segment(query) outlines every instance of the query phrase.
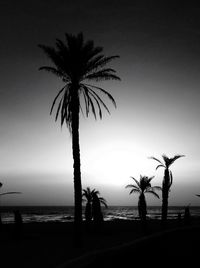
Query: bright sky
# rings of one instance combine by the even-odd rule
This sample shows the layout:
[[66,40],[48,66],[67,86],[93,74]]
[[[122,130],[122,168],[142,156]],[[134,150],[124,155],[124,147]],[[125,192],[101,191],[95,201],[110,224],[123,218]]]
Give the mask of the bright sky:
[[[23,195],[2,197],[1,203],[5,205],[19,204],[24,205],[73,205],[73,180],[71,138],[65,126],[61,131],[59,122],[55,123],[54,118],[49,116],[50,107],[54,97],[62,84],[52,75],[38,71],[39,67],[50,63],[37,46],[38,43],[53,45],[56,37],[63,39],[65,32],[75,33],[82,31],[87,39],[94,39],[96,45],[104,46],[106,55],[120,54],[120,59],[113,61],[112,67],[117,70],[122,82],[108,82],[100,85],[111,93],[117,102],[117,110],[110,103],[111,116],[105,113],[102,121],[95,121],[91,116],[87,119],[81,116],[80,133],[82,179],[83,187],[89,186],[100,190],[102,196],[108,201],[108,205],[137,205],[137,196],[130,196],[125,186],[132,182],[130,176],[139,179],[139,175],[155,176],[152,185],[162,185],[163,169],[155,171],[156,162],[147,158],[152,155],[159,158],[164,153],[170,156],[177,154],[186,154],[185,158],[178,159],[172,167],[174,178],[169,205],[199,205],[200,201],[194,194],[200,193],[200,183],[199,179],[200,167],[199,145],[200,129],[199,119],[200,109],[199,105],[200,65],[199,9],[172,9],[165,10],[137,8],[128,0],[125,6],[120,0],[117,5],[101,3],[97,5],[91,4],[87,9],[80,3],[69,2],[66,6],[64,1],[39,1],[30,1],[30,5],[20,0],[18,5],[11,1],[2,1],[0,25],[4,42],[0,44],[1,67],[0,108],[0,180],[4,185],[1,191],[22,191]],[[148,196],[147,200],[149,205],[161,205],[161,201]]]

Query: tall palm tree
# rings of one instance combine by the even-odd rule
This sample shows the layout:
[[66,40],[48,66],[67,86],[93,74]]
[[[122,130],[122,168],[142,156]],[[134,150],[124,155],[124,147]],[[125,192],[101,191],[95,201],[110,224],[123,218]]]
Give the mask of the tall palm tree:
[[164,176],[162,184],[162,223],[165,224],[166,224],[167,217],[168,211],[168,201],[169,193],[171,186],[173,182],[173,178],[171,170],[169,168],[175,161],[181,157],[184,157],[184,155],[175,155],[174,157],[170,158],[163,154],[162,156],[163,160],[164,161],[161,161],[158,159],[154,157],[150,157],[150,159],[152,159],[158,162],[159,164],[156,168],[156,170],[161,167],[165,168],[164,169]]
[[116,71],[106,65],[120,56],[104,56],[102,47],[95,47],[93,40],[85,41],[82,33],[75,35],[65,33],[65,42],[59,39],[56,39],[55,47],[56,48],[44,45],[39,45],[39,46],[51,61],[53,65],[40,67],[39,70],[44,70],[52,73],[56,76],[61,79],[64,84],[54,99],[50,112],[51,115],[57,101],[58,103],[55,118],[57,120],[60,113],[61,125],[62,127],[65,122],[72,135],[72,148],[74,164],[73,163],[74,173],[74,189],[75,211],[75,228],[77,231],[81,229],[82,217],[82,196],[80,152],[79,139],[79,117],[80,109],[83,113],[83,108],[81,102],[81,98],[85,106],[85,112],[88,117],[90,110],[96,119],[97,117],[97,112],[101,120],[102,116],[102,106],[109,114],[109,109],[98,93],[100,93],[109,98],[116,108],[116,104],[114,98],[105,90],[102,88],[90,83],[94,81],[115,80],[121,80],[116,74]]
[[[1,196],[13,194],[21,194],[21,192],[15,192],[11,191],[13,192],[6,192],[0,193],[0,199],[1,197]],[[0,214],[0,224],[2,224],[1,213]],[[0,189],[3,185],[4,184],[0,182]],[[1,211],[0,210],[0,212],[1,212]]]
[[125,187],[126,188],[131,188],[131,190],[129,194],[136,193],[138,193],[139,194],[138,209],[139,216],[140,218],[143,222],[146,221],[147,208],[145,196],[146,193],[149,193],[153,195],[158,198],[159,198],[159,195],[154,191],[157,190],[161,190],[161,187],[157,186],[152,187],[151,185],[151,181],[154,177],[155,176],[149,177],[140,175],[140,179],[139,181],[133,177],[130,177],[134,180],[135,184],[130,184]]

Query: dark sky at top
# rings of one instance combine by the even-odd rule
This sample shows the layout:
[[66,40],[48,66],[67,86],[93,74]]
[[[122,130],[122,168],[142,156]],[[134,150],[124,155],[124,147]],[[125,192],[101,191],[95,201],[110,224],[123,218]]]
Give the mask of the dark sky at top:
[[[179,183],[183,182],[187,184],[187,176],[191,177],[192,185],[188,192],[192,195],[198,184],[199,165],[198,145],[200,130],[199,124],[200,48],[200,8],[172,7],[168,6],[156,8],[148,7],[139,1],[94,1],[90,0],[84,1],[46,0],[22,1],[0,0],[0,30],[1,34],[0,51],[1,64],[0,69],[0,145],[1,149],[0,160],[0,167],[5,189],[23,190],[24,196],[19,203],[27,200],[31,204],[35,204],[35,197],[26,198],[37,193],[40,197],[41,202],[48,203],[48,195],[45,191],[47,184],[49,193],[57,196],[64,188],[67,173],[69,177],[68,184],[72,187],[71,173],[72,163],[70,149],[66,153],[66,148],[70,148],[70,136],[64,131],[60,132],[60,128],[49,115],[49,109],[53,98],[61,85],[56,78],[38,71],[39,67],[50,62],[36,45],[41,44],[53,45],[56,38],[64,39],[64,32],[75,34],[82,31],[87,39],[93,39],[96,45],[104,46],[106,55],[112,55],[119,54],[121,58],[112,64],[122,79],[122,83],[108,83],[108,89],[116,99],[118,106],[116,111],[112,110],[112,116],[101,122],[95,123],[89,120],[82,123],[81,145],[83,160],[83,178],[85,166],[87,178],[97,177],[92,181],[98,183],[98,177],[90,169],[87,161],[91,160],[95,151],[113,142],[111,155],[117,154],[118,150],[122,152],[122,157],[127,157],[126,148],[137,148],[142,158],[139,162],[143,162],[143,151],[146,156],[154,154],[158,156],[165,152],[170,154],[183,153],[187,155],[187,160],[181,160],[185,168],[177,163],[175,171]],[[137,176],[137,172],[143,173],[145,164],[138,164],[142,170],[136,170],[132,167],[125,173],[122,189],[129,181],[129,176]],[[73,196],[69,194],[68,200],[64,199],[65,190],[63,194],[59,194],[57,204],[71,204]],[[133,202],[127,197],[127,193],[122,190],[122,203]],[[180,197],[183,187],[179,193],[177,185],[177,203],[187,202]],[[116,203],[115,196],[111,194],[110,203]],[[151,163],[152,168],[149,175],[154,175],[155,166]],[[133,161],[140,158],[131,151]],[[162,176],[162,171],[156,182],[160,183]],[[122,168],[126,168],[128,164],[123,163]],[[56,177],[56,182],[48,183]],[[102,190],[106,192],[102,185],[98,185]],[[119,194],[121,190],[117,189],[115,191]],[[186,166],[188,171],[186,176]]]

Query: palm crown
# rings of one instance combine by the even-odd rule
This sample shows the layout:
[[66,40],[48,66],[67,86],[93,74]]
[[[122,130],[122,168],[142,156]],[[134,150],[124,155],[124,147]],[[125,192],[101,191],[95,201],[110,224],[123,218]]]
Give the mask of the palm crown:
[[169,168],[175,161],[181,157],[183,157],[186,155],[175,155],[175,156],[171,158],[167,157],[164,153],[162,156],[163,160],[163,162],[158,159],[154,157],[150,157],[150,159],[152,159],[158,162],[160,164],[156,167],[156,171],[159,167],[165,167],[163,168],[169,169]]
[[90,187],[85,188],[87,189],[83,189],[83,193],[82,196],[86,198],[84,199],[83,197],[83,201],[88,201],[86,202],[91,203],[93,201],[93,197],[96,195],[98,198],[98,199],[102,205],[103,204],[107,209],[107,204],[105,199],[103,197],[99,197],[100,193],[99,191],[95,189],[91,190]]
[[140,181],[136,180],[134,177],[130,177],[134,180],[135,184],[130,184],[125,187],[127,188],[131,188],[130,194],[135,193],[140,193],[138,194],[146,193],[150,193],[154,195],[155,197],[159,198],[159,195],[154,191],[157,190],[161,190],[161,187],[157,186],[152,187],[151,185],[151,181],[154,177],[155,176],[149,177],[140,175]]
[[95,192],[98,196],[99,192],[100,191],[94,190],[96,189],[91,190],[90,187],[85,188],[87,189],[83,189],[83,195],[82,193],[83,199],[83,201],[92,202],[92,197]]
[[52,114],[55,104],[58,100],[58,105],[55,118],[56,121],[60,113],[61,123],[61,127],[65,121],[70,130],[71,129],[72,119],[72,113],[74,106],[73,97],[78,98],[79,108],[83,112],[81,104],[79,100],[81,96],[85,105],[85,112],[87,117],[91,109],[96,120],[98,110],[99,117],[102,118],[102,108],[103,106],[108,113],[109,111],[107,105],[103,102],[98,93],[102,93],[108,97],[116,108],[116,104],[114,99],[107,91],[102,88],[89,84],[90,81],[115,80],[121,80],[115,73],[117,72],[114,69],[105,67],[108,63],[119,56],[111,56],[107,57],[102,54],[103,48],[101,47],[95,47],[93,41],[90,40],[85,42],[84,41],[82,32],[76,36],[65,33],[66,40],[66,44],[62,41],[56,38],[56,46],[55,48],[43,45],[38,45],[47,55],[51,60],[54,66],[44,66],[39,69],[41,70],[45,70],[50,72],[61,78],[65,84],[63,88],[61,88],[54,100],[51,109],[50,114]]

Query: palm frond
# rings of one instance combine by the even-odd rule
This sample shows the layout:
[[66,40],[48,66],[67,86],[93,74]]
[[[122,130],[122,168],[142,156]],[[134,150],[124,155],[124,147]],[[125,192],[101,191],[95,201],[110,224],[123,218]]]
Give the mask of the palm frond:
[[62,70],[65,74],[67,70],[66,65],[64,59],[60,57],[60,53],[54,48],[49,46],[43,45],[38,45],[44,52],[47,56],[47,57],[51,59],[51,61],[55,64],[56,68],[56,69],[61,70]]
[[52,114],[53,109],[56,102],[61,93],[63,92],[66,87],[65,85],[58,93],[54,99],[54,100],[51,107],[50,114]]
[[162,165],[164,164],[158,159],[152,156],[147,158],[152,159],[158,162]]
[[114,59],[119,58],[119,56],[118,55],[107,57],[104,56],[104,55],[100,55],[88,62],[87,73],[88,75],[91,71],[95,70],[99,70],[98,69],[103,67],[107,64]]
[[88,117],[90,109],[89,108],[89,102],[87,96],[88,95],[84,92],[84,88],[82,91],[82,92],[85,103],[85,109],[87,118]]
[[[95,119],[97,118],[96,113],[95,107],[91,98],[89,94],[89,91],[87,87],[83,85],[82,84],[83,91],[84,89],[83,94],[85,102],[86,112],[86,116],[88,116],[90,109],[91,106],[92,112],[93,114]],[[99,105],[99,104],[100,103],[96,104]]]
[[48,66],[43,66],[38,69],[40,70],[44,70],[48,72],[50,72],[54,74],[59,77],[60,77],[66,81],[70,80],[69,79],[63,71],[59,70],[54,67]]
[[107,91],[102,88],[92,85],[88,84],[85,84],[85,85],[90,87],[91,88],[97,89],[102,92],[106,95],[108,95],[106,96],[110,99],[116,109],[117,106],[115,101],[111,94],[107,92]]
[[140,187],[140,182],[138,180],[131,176],[131,177],[135,182],[137,185],[139,189]]
[[86,197],[87,199],[88,195],[88,191],[85,189],[81,190],[83,191],[82,196]]
[[147,177],[147,182],[150,183],[151,181],[155,176],[151,176],[153,177]]
[[131,188],[138,189],[139,191],[139,187],[135,185],[131,184],[127,185],[126,184],[125,188]]
[[[70,85],[68,85],[68,88],[69,89],[65,90],[62,103],[61,112],[60,111],[61,117],[61,127],[66,121],[66,124],[70,131],[71,131],[72,117],[72,112],[75,107],[75,105],[73,101],[72,95],[72,91]],[[79,105],[79,102],[78,103]]]
[[21,194],[21,192],[4,192],[6,193],[1,193],[0,196],[14,194]]
[[128,193],[130,194],[135,193],[139,193],[142,192],[138,189],[133,189]]
[[170,162],[169,166],[172,164],[178,159],[182,157],[185,157],[185,155],[176,155],[172,158],[170,158]]
[[102,119],[102,112],[100,104],[98,99],[90,90],[89,93],[95,101],[97,105],[99,112],[99,118]]
[[162,164],[163,165],[158,165],[156,168],[156,170],[161,167],[165,167],[164,168],[166,167]]
[[93,98],[101,104],[106,110],[110,115],[110,112],[107,106],[106,105],[98,95],[95,91],[88,87],[88,89],[90,93],[91,95],[92,93]]
[[111,73],[111,71],[105,71],[99,70],[101,71],[95,72],[84,77],[86,78],[83,79],[92,80],[98,81],[109,80],[120,80],[118,81],[122,80],[116,75]]
[[173,182],[173,176],[171,170],[170,172],[170,186],[169,186],[170,188]]
[[69,59],[70,57],[69,49],[68,48],[64,43],[63,41],[57,38],[56,41],[57,52],[58,52],[61,57],[62,55],[62,58]]
[[110,68],[101,68],[101,69],[97,71],[96,69],[93,69],[91,73],[84,75],[86,76],[82,78],[85,79],[86,79],[90,80],[91,78],[91,77],[95,76],[95,77],[99,76],[101,79],[103,75],[106,74],[112,73],[116,73],[116,71],[114,69]]
[[93,115],[94,115],[95,119],[97,118],[96,114],[96,110],[92,100],[89,94],[89,92],[87,88],[88,87],[84,87],[84,92],[87,99],[88,105],[88,112],[90,110],[90,106],[91,107]]
[[56,121],[57,121],[61,107],[62,107],[63,99],[64,99],[63,96],[59,102],[56,113],[55,120]]
[[178,159],[181,157],[184,157],[186,155],[175,155],[175,156],[171,158],[167,157],[164,153],[162,156],[165,163],[165,166],[168,168]]
[[170,158],[168,157],[164,154],[163,153],[162,157],[166,166],[170,163],[169,162]]
[[151,188],[154,190],[162,191],[162,187],[158,186],[152,186]]
[[99,197],[99,199],[100,203],[104,205],[106,209],[107,208],[108,208],[106,200],[102,197]]
[[94,189],[91,191],[91,194],[96,194],[97,196],[101,194],[100,193],[98,190]]
[[160,198],[158,194],[152,190],[148,189],[145,191],[145,193],[149,193],[153,195],[159,199]]

